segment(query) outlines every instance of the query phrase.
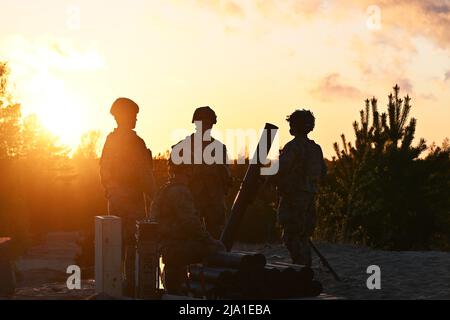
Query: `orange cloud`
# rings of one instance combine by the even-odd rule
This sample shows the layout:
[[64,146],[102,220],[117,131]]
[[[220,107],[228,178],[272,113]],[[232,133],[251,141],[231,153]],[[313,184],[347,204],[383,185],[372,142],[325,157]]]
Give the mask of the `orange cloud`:
[[[450,48],[450,32],[447,31],[450,29],[450,1],[434,0],[379,0],[375,2],[372,0],[360,0],[357,5],[364,7],[375,4],[381,8],[381,22],[383,32],[393,32],[397,30],[401,30],[412,36],[422,36],[431,40],[441,47],[446,48]],[[355,6],[354,1],[347,0],[345,1],[339,1],[339,7],[343,8]]]
[[318,85],[313,89],[311,90],[311,94],[320,99],[326,101],[333,99],[339,99],[343,98],[346,99],[360,97],[365,95],[357,88],[351,85],[343,83],[341,80],[340,74],[336,73],[332,73],[327,75],[319,81]]
[[397,83],[402,90],[404,92],[410,94],[413,92],[413,86],[412,81],[406,78],[401,78],[394,82]]
[[382,27],[384,32],[389,32],[401,30],[412,36],[422,36],[428,38],[444,48],[449,48],[450,42],[450,1],[434,0],[380,0],[376,1],[370,0],[361,0],[356,2],[352,0],[258,0],[243,4],[229,0],[196,0],[199,5],[204,6],[226,15],[245,17],[245,12],[252,14],[260,14],[262,18],[284,24],[299,25],[307,19],[316,19],[325,18],[330,21],[347,21],[351,19],[359,19],[364,20],[368,18],[366,10],[371,5],[377,5],[381,8]]

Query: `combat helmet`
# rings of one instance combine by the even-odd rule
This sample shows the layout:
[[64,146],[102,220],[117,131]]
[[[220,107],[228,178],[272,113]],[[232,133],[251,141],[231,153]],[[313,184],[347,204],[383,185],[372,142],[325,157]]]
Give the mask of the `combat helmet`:
[[129,114],[133,114],[136,115],[139,111],[139,107],[133,100],[126,98],[121,97],[115,100],[111,107],[110,112],[114,117],[118,117]]
[[217,124],[217,118],[216,114],[213,109],[208,106],[203,106],[205,107],[200,107],[195,110],[192,119],[192,124],[196,121],[209,120],[211,120],[213,124]]

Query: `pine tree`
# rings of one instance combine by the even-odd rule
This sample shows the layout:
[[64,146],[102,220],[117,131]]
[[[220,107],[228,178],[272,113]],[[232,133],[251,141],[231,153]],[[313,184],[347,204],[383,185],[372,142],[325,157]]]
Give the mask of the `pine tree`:
[[[419,218],[417,199],[420,193],[415,167],[420,155],[426,148],[425,140],[420,139],[417,145],[412,146],[417,122],[415,118],[408,119],[411,109],[411,99],[407,95],[403,100],[399,96],[400,87],[396,85],[388,98],[387,112],[379,113],[376,98],[365,100],[365,109],[360,111],[360,122],[353,122],[355,138],[354,144],[348,142],[345,136],[341,136],[342,144],[334,143],[336,155],[331,165],[328,187],[324,187],[327,196],[320,196],[319,217],[328,215],[326,211],[333,207],[334,229],[340,234],[340,239],[386,248],[405,248],[411,245],[412,232],[417,231]],[[329,202],[330,198],[335,202],[334,207]],[[327,226],[328,231],[333,227]]]

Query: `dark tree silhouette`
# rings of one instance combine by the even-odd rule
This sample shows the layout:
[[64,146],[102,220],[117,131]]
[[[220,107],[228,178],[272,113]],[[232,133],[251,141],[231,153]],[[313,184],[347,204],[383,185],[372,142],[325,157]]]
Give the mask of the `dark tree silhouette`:
[[[434,174],[431,167],[429,171],[421,170],[423,161],[419,157],[427,148],[424,140],[420,139],[417,145],[413,145],[414,136],[417,122],[415,118],[408,119],[411,109],[411,99],[407,95],[403,100],[399,96],[400,88],[396,85],[393,93],[388,96],[387,112],[379,113],[376,98],[365,101],[365,110],[360,111],[360,122],[353,122],[355,142],[350,144],[342,134],[342,147],[335,143],[336,156],[330,166],[330,173],[319,200],[319,235],[329,239],[350,241],[390,249],[429,248],[435,230],[435,215],[431,211],[430,200],[425,197],[428,176]],[[442,197],[448,196],[448,191],[442,188],[439,192]]]

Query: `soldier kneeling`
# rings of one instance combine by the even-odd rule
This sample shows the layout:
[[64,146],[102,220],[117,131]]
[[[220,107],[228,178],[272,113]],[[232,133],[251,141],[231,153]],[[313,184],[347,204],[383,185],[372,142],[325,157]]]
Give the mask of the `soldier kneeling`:
[[169,159],[169,180],[158,192],[152,204],[151,213],[151,217],[157,221],[159,225],[160,235],[160,248],[164,264],[164,285],[168,293],[175,294],[180,293],[181,286],[186,279],[187,273],[187,265],[195,263],[200,263],[205,257],[216,252],[226,250],[220,241],[214,240],[211,236],[205,229],[195,209],[193,199],[190,191],[188,185],[192,171],[192,166],[183,164],[175,165]]

